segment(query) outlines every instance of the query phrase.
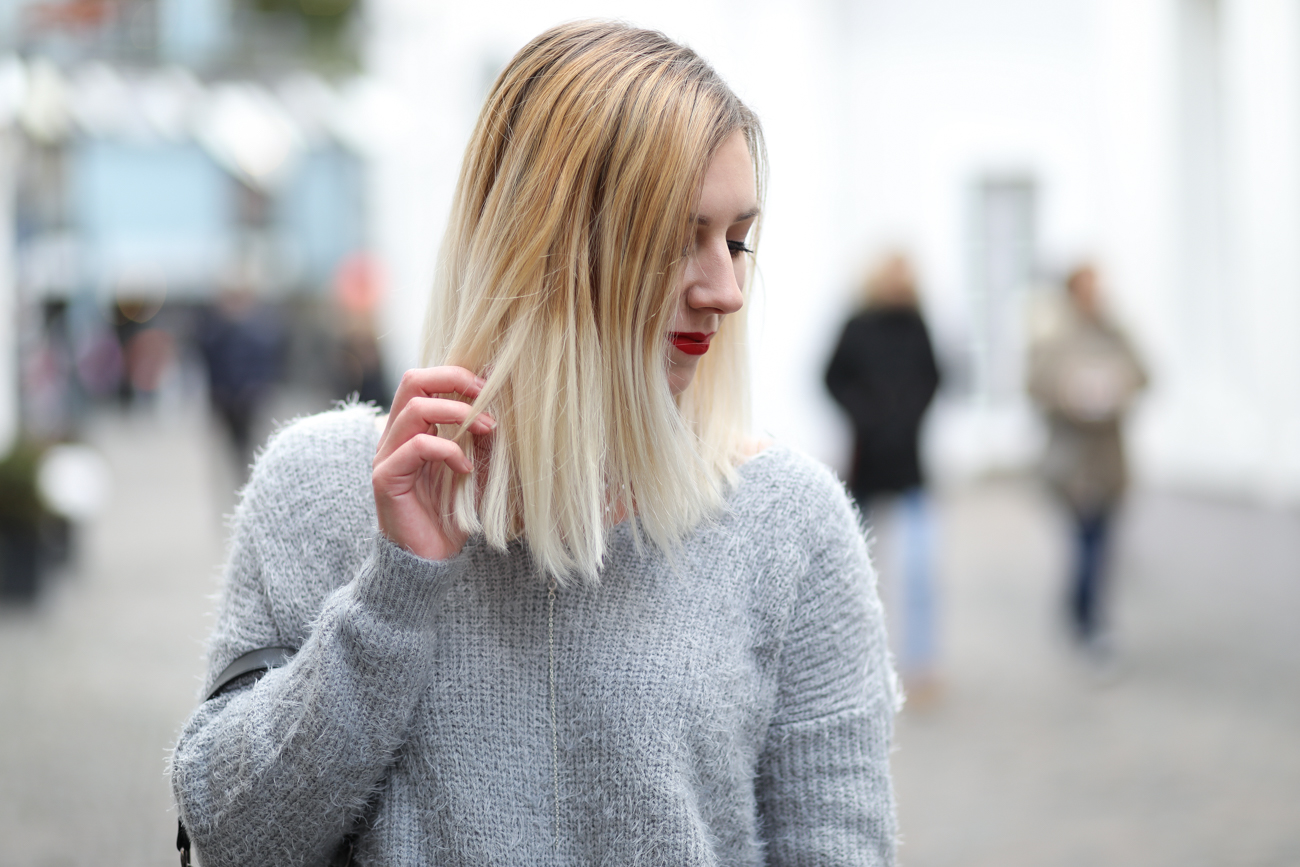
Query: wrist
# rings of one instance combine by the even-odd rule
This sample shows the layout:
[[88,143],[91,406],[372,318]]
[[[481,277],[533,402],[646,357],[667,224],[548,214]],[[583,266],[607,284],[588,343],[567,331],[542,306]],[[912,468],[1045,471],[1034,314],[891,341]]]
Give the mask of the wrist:
[[431,608],[465,567],[466,559],[459,554],[445,559],[435,560],[423,557],[395,543],[382,534],[376,534],[371,555],[355,581],[353,591],[356,599],[386,622],[402,628],[417,626],[423,622]]

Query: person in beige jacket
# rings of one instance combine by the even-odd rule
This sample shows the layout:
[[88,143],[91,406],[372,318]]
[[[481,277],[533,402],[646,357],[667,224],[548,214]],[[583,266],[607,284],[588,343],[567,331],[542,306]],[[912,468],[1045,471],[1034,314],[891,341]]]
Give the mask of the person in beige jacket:
[[1074,270],[1067,279],[1067,303],[1060,319],[1030,349],[1028,392],[1046,416],[1050,434],[1043,465],[1045,479],[1073,516],[1076,541],[1075,562],[1066,604],[1075,636],[1086,648],[1104,651],[1108,646],[1103,607],[1107,542],[1113,515],[1128,483],[1122,426],[1125,415],[1147,383],[1147,374],[1130,342],[1107,316],[1100,301],[1096,269],[1086,264]]

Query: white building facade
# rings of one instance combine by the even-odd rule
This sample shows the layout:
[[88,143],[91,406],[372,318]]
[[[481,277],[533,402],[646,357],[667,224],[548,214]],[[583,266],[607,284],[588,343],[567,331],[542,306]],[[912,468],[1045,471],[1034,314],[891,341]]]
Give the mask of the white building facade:
[[505,2],[486,7],[418,0],[373,0],[369,8],[368,70],[402,110],[375,160],[372,234],[390,271],[385,348],[394,371],[416,363],[420,320],[463,148],[492,77],[513,52],[546,26],[577,17],[614,17],[662,30],[705,55],[764,120],[770,152],[771,180],[750,335],[756,427],[838,467],[846,465],[850,431],[821,386],[821,374],[865,265],[887,247],[910,250],[922,275],[924,303],[945,363],[948,387],[927,431],[927,455],[937,481],[1032,464],[1040,436],[1020,385],[1029,314],[1070,265],[1086,259],[1100,263],[1112,308],[1145,354],[1153,385],[1132,421],[1134,468],[1140,482],[1300,503],[1300,18],[1293,0],[869,0],[794,4],[770,2]]

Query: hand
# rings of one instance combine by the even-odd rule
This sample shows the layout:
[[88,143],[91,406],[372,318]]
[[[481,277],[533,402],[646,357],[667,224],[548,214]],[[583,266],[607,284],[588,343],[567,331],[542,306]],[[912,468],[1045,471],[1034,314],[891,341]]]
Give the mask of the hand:
[[[372,481],[380,531],[391,541],[425,559],[440,560],[455,556],[464,545],[465,537],[440,510],[443,486],[451,482],[443,471],[444,466],[456,473],[469,474],[474,467],[457,443],[437,435],[435,424],[464,424],[471,414],[469,403],[434,395],[454,393],[473,401],[486,383],[464,368],[448,366],[407,370],[398,388],[373,463]],[[495,426],[495,420],[481,413],[468,426],[473,435],[487,435]]]

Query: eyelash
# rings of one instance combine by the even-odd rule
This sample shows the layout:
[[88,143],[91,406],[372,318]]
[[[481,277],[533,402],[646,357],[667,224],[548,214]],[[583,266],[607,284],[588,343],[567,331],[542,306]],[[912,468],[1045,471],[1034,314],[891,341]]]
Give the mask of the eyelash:
[[[753,254],[754,250],[746,246],[744,242],[729,239],[727,242],[728,250],[733,257],[740,254]],[[682,249],[681,254],[683,258],[689,256],[691,249],[689,245]]]

